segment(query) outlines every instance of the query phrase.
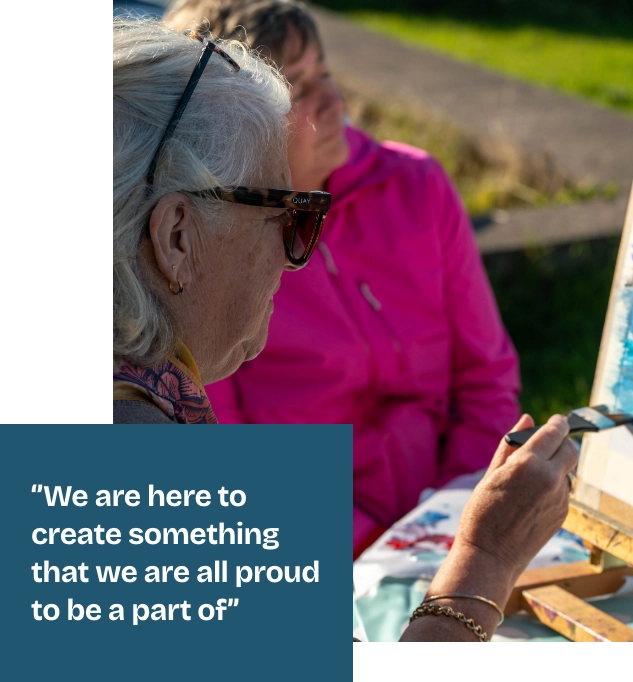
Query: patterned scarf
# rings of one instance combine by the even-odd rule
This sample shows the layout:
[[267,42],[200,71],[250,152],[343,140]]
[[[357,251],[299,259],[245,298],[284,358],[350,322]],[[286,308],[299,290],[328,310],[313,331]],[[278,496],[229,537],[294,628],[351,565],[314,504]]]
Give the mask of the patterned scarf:
[[176,356],[171,356],[163,362],[151,368],[141,368],[123,360],[114,372],[114,400],[133,400],[154,403],[170,417],[179,423],[188,424],[216,424],[217,420],[210,405],[195,362],[189,350],[182,343]]

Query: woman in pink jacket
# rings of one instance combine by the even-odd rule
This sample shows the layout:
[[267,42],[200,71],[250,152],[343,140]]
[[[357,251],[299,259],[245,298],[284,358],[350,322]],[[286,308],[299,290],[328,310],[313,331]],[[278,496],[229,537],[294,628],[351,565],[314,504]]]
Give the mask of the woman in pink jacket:
[[352,423],[354,427],[354,546],[356,554],[416,504],[422,490],[488,466],[500,438],[517,421],[519,381],[516,353],[502,324],[473,236],[472,227],[457,194],[439,163],[422,150],[391,142],[379,144],[360,131],[344,124],[344,105],[327,71],[318,32],[305,7],[295,2],[266,0],[255,3],[213,2],[205,9],[199,2],[187,3],[169,20],[182,29],[204,16],[212,33],[224,37],[242,37],[233,27],[243,27],[251,47],[266,46],[292,85],[294,134],[288,148],[294,186],[322,188],[333,194],[331,207],[317,250],[307,268],[281,280],[265,350],[226,381],[206,387],[220,423]]

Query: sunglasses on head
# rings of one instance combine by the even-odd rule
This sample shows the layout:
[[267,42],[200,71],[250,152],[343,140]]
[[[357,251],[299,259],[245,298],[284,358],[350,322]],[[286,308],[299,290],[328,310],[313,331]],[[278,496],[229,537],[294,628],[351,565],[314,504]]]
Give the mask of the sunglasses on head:
[[[282,208],[288,210],[288,221],[283,230],[283,238],[286,255],[290,263],[300,268],[307,263],[315,248],[319,237],[330,205],[331,197],[329,193],[319,191],[303,192],[291,190],[258,188],[240,186],[222,187],[187,192],[194,195],[214,198],[218,200],[259,207]],[[239,65],[224,51],[206,38],[193,31],[185,31],[185,35],[200,41],[204,47],[190,78],[169,122],[152,160],[147,175],[147,186],[150,193],[153,186],[155,173],[164,145],[171,138],[184,111],[210,58],[214,52],[220,55],[237,73],[240,69]],[[145,235],[150,236],[148,223]]]

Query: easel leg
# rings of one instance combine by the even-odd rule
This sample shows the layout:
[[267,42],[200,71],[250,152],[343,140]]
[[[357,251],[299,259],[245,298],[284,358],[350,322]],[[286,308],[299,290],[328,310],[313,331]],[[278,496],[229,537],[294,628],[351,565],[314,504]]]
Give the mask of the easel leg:
[[530,589],[523,591],[523,597],[534,614],[542,623],[571,640],[578,642],[598,641],[619,642],[633,642],[633,630],[558,586],[554,585]]
[[617,591],[624,583],[625,575],[633,575],[633,567],[619,566],[605,569],[597,560],[595,564],[586,561],[559,565],[527,571],[521,575],[508,601],[505,611],[506,616],[527,607],[523,595],[526,590],[553,584],[557,585],[573,595],[583,598],[613,593]]

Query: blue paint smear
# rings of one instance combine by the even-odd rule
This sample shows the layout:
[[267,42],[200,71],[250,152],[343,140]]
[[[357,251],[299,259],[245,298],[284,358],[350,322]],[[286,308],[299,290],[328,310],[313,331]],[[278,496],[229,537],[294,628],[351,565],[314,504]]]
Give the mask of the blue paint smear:
[[622,353],[619,364],[617,382],[610,388],[615,398],[614,411],[619,412],[633,413],[633,287],[628,286],[620,292],[618,305],[622,305],[627,312],[626,318],[622,321],[621,332]]
[[449,515],[434,511],[426,511],[420,518],[415,519],[414,523],[421,526],[429,526],[433,528],[441,521],[450,518]]
[[589,551],[585,549],[583,550],[585,551],[577,550],[574,548],[564,548],[563,550],[561,559],[566,563],[571,562],[583,561],[587,559],[589,555]]
[[579,545],[579,546],[584,548],[583,540],[578,536],[562,528],[556,533],[556,536],[566,540],[572,541]]

